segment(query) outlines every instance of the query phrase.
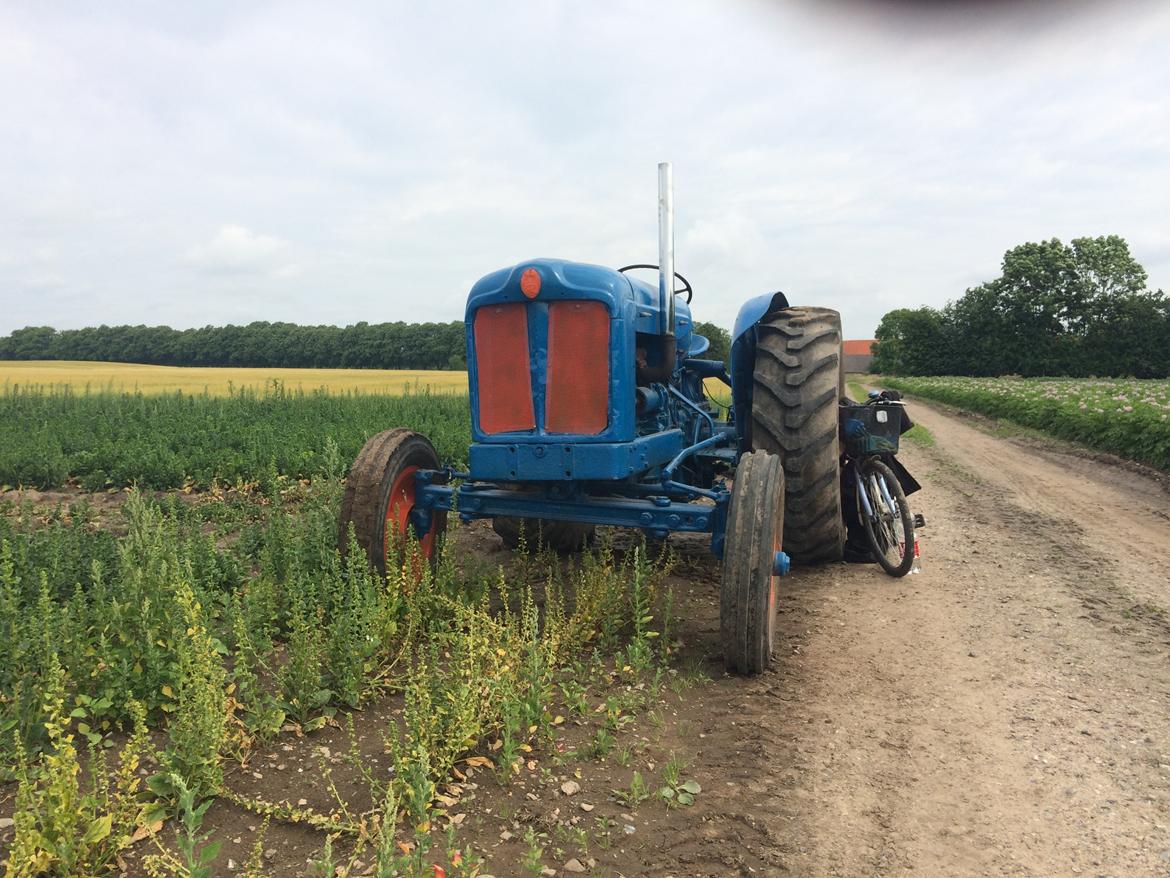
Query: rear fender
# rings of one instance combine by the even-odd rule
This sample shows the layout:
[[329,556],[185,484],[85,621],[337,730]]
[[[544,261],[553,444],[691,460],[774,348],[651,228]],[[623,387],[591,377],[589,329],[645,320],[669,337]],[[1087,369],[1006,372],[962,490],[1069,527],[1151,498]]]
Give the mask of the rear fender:
[[782,291],[756,296],[744,303],[738,314],[734,325],[728,365],[731,379],[732,400],[738,443],[741,452],[748,450],[745,446],[751,403],[754,365],[757,334],[756,330],[761,320],[777,312],[789,308],[789,303]]

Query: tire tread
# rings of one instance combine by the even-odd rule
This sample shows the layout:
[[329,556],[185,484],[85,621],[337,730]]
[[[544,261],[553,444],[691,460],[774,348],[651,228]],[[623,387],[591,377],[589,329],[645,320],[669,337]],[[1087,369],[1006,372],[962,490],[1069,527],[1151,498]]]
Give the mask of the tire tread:
[[845,537],[841,506],[839,471],[838,404],[842,391],[841,321],[838,312],[828,308],[792,307],[764,318],[759,325],[753,381],[753,398],[750,427],[752,448],[780,455],[785,475],[785,548],[795,563],[807,564],[841,560]]
[[720,626],[725,665],[729,671],[747,675],[759,674],[771,664],[772,647],[770,590],[773,584],[773,528],[783,526],[775,520],[784,516],[784,476],[778,457],[762,452],[752,452],[742,455],[737,468],[728,515],[720,597]]

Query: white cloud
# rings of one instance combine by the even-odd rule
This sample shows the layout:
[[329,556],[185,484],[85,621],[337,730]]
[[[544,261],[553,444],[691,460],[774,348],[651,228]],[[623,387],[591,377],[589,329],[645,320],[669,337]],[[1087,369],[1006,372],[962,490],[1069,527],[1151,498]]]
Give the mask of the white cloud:
[[268,273],[278,276],[293,276],[288,269],[296,267],[282,263],[290,249],[289,243],[276,237],[257,233],[241,225],[230,224],[222,226],[209,241],[194,246],[187,251],[186,260],[200,269],[212,273]]

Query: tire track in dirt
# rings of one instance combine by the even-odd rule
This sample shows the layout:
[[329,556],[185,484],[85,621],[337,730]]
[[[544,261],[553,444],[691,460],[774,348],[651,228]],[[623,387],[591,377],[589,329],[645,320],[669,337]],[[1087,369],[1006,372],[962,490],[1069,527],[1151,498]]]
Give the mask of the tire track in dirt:
[[692,589],[686,639],[711,657],[707,667],[716,680],[686,694],[686,720],[668,730],[681,750],[692,754],[704,792],[694,808],[678,812],[670,830],[640,853],[644,874],[703,875],[1147,875],[1170,874],[1170,632],[1166,621],[1170,604],[1170,497],[1161,486],[1124,470],[990,436],[960,419],[914,402],[912,413],[937,439],[936,448],[907,447],[901,456],[925,487],[911,505],[925,514],[923,573],[894,581],[869,565],[800,570],[785,580],[776,668],[753,681],[718,674],[717,571],[712,567]]

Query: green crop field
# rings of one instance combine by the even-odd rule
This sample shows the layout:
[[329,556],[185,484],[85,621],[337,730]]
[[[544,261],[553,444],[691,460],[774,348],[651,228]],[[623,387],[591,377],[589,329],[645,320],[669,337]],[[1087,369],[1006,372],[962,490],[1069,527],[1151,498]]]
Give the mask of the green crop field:
[[1125,379],[999,378],[926,377],[922,378],[881,378],[882,385],[1033,428],[1049,434],[1164,469],[1170,469],[1170,381]]
[[442,460],[460,463],[466,456],[470,424],[467,394],[416,392],[398,395],[288,391],[278,385],[260,393],[245,388],[224,396],[175,392],[152,395],[120,392],[74,393],[68,390],[8,389],[0,393],[0,423],[7,425],[0,442],[0,486],[52,489],[73,481],[89,491],[137,485],[144,488],[208,487],[217,483],[255,482],[281,475],[293,478],[340,476],[368,437],[390,427],[410,427],[431,438]]
[[[619,553],[607,544],[564,565],[554,554],[525,549],[502,564],[466,550],[477,538],[455,521],[434,568],[404,544],[383,578],[371,570],[357,544],[338,550],[338,511],[344,471],[368,436],[392,426],[410,426],[431,438],[443,460],[465,459],[470,421],[466,395],[423,391],[399,395],[290,391],[277,386],[222,395],[6,388],[0,396],[0,487],[69,488],[56,494],[0,489],[0,812],[7,829],[6,876],[208,876],[223,873],[229,840],[254,848],[244,875],[434,875],[440,862],[452,877],[479,874],[484,850],[456,837],[460,783],[477,772],[510,801],[527,793],[510,779],[556,760],[567,746],[582,759],[606,759],[637,714],[662,708],[671,647],[669,597],[656,602],[671,556],[649,561],[640,546]],[[664,754],[663,808],[690,804],[699,788]],[[608,849],[617,823],[605,823],[590,836]],[[560,842],[585,859],[589,841],[566,837]],[[320,757],[325,741],[339,754],[329,763]],[[270,849],[286,857],[263,870]],[[112,492],[130,484],[155,491]]]

